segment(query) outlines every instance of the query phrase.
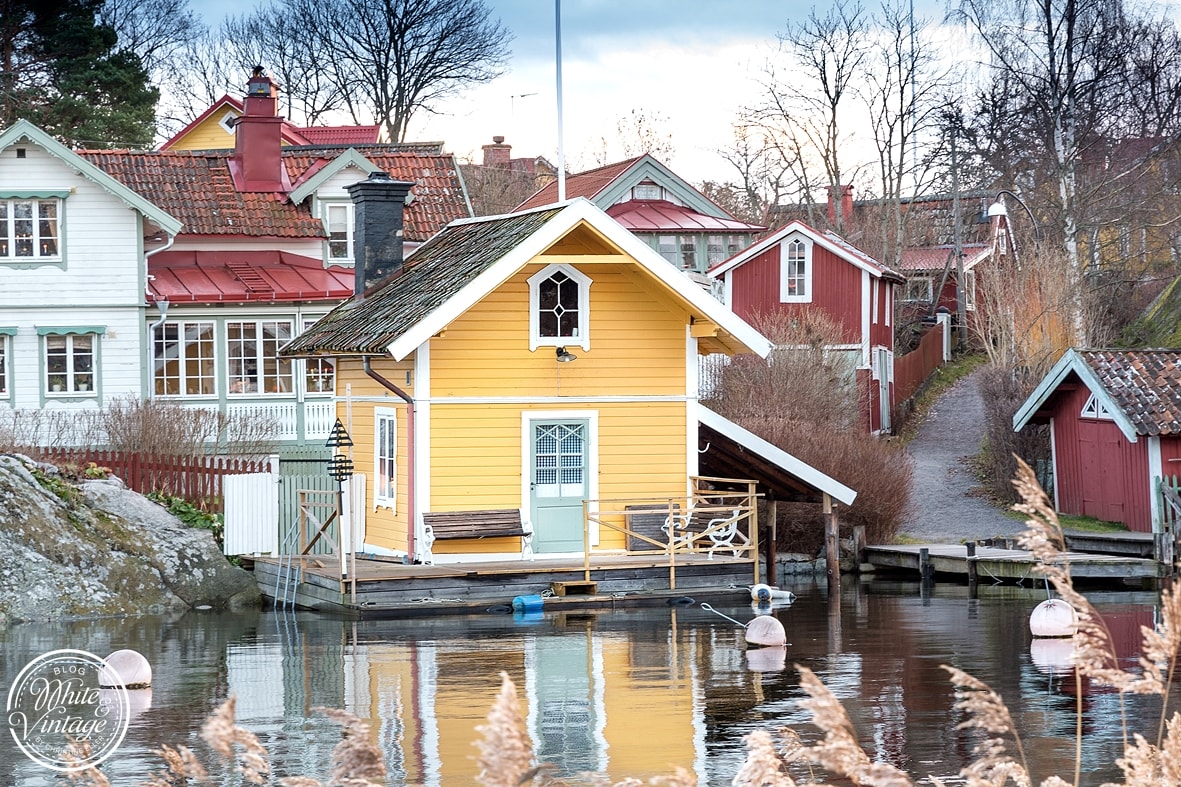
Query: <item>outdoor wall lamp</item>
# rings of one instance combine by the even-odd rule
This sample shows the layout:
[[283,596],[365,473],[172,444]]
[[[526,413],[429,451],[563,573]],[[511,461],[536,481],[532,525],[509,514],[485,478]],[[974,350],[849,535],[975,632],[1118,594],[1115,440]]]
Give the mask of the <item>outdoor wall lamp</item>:
[[559,363],[566,363],[571,362],[577,359],[577,356],[572,353],[568,352],[564,346],[556,347],[556,358]]

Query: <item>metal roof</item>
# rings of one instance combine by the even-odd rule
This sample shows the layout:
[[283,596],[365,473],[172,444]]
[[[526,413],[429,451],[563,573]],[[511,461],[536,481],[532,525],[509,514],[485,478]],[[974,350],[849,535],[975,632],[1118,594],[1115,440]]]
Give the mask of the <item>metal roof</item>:
[[255,251],[170,251],[159,252],[149,259],[150,291],[158,299],[165,299],[172,303],[202,303],[298,301],[338,301],[353,294],[354,269],[337,266],[325,267],[320,260],[275,250]]
[[665,200],[629,200],[609,207],[605,212],[631,232],[687,231],[700,232],[761,232],[765,227],[736,220],[707,215]]

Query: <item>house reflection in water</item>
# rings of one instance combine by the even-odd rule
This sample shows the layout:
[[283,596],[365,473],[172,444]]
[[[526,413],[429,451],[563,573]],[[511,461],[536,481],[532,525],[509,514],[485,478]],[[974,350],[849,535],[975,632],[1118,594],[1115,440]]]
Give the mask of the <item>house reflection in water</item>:
[[[500,673],[507,673],[515,684],[538,761],[556,764],[563,776],[587,772],[607,773],[615,781],[625,777],[646,778],[683,768],[705,778],[705,701],[699,665],[707,647],[743,660],[741,634],[714,630],[724,642],[701,643],[702,628],[677,633],[673,610],[673,626],[599,631],[593,614],[557,614],[533,625],[501,616],[473,620],[490,626],[485,635],[457,638],[441,633],[434,637],[429,621],[370,621],[356,623],[292,616],[289,631],[277,632],[284,645],[229,645],[227,654],[228,692],[237,696],[238,723],[260,735],[284,775],[325,773],[339,733],[312,710],[317,706],[341,707],[370,722],[373,739],[386,754],[390,783],[434,785],[472,784],[478,771],[477,727],[483,724],[500,688]],[[344,630],[335,637],[307,631],[308,627]]]

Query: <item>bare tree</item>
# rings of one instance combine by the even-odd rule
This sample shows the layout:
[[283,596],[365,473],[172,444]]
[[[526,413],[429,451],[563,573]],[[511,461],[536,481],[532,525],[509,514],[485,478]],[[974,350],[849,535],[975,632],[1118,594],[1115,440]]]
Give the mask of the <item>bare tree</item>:
[[154,76],[161,76],[163,70],[174,68],[179,64],[177,58],[188,44],[200,36],[206,27],[189,7],[188,0],[105,0],[98,15],[99,21],[115,30],[119,46],[135,53],[145,68]]
[[756,224],[767,224],[770,220],[770,207],[777,205],[786,192],[791,178],[790,167],[783,161],[782,150],[769,136],[765,128],[754,122],[738,122],[733,125],[733,140],[729,146],[720,149],[716,152],[733,167],[739,177],[736,182],[717,183],[709,182],[702,184],[702,191],[714,201],[726,208],[734,216]]
[[438,102],[474,84],[486,83],[502,74],[511,34],[494,18],[481,0],[282,0],[289,24],[317,34],[316,51],[349,112],[359,121],[364,114],[379,122],[390,141],[404,141],[409,122],[418,111],[430,112]]
[[[755,114],[782,144],[784,162],[804,163],[808,159],[800,154],[805,146],[818,157],[828,186],[844,186],[849,173],[844,170],[840,153],[850,135],[846,126],[847,105],[858,80],[863,78],[863,69],[867,55],[868,23],[861,5],[839,0],[823,17],[814,8],[805,21],[791,25],[779,38],[780,52],[789,58],[788,76],[783,78],[783,69],[769,63],[764,74],[765,101]],[[846,218],[838,213],[836,228],[841,229]]]

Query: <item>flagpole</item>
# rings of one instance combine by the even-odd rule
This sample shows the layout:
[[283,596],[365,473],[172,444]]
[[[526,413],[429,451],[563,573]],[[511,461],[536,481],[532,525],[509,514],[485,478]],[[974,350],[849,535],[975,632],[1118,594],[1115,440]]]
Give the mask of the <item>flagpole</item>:
[[562,58],[561,47],[561,0],[555,0],[555,23],[557,119],[558,158],[557,164],[558,201],[561,202],[566,200],[564,153],[563,128]]

